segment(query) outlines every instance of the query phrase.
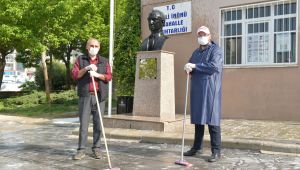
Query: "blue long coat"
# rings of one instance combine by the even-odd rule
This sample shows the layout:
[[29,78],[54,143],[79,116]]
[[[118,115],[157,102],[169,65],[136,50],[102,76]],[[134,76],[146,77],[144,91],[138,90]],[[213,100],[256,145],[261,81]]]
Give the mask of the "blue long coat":
[[191,63],[197,64],[191,73],[191,92],[190,96],[191,118],[191,123],[194,124],[204,125],[205,124],[211,125],[220,126],[221,110],[221,99],[222,91],[221,93],[222,81],[223,59],[223,53],[219,46],[212,41],[207,48],[203,50],[199,48],[194,51],[189,61]]

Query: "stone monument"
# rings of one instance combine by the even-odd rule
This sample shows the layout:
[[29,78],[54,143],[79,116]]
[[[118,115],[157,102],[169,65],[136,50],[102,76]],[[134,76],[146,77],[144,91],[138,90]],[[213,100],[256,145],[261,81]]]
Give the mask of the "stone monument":
[[174,74],[174,53],[163,51],[142,51],[137,54],[135,86],[134,95],[133,116],[139,116],[158,117],[160,121],[175,121],[175,101]]
[[174,53],[161,50],[167,38],[163,33],[162,29],[165,24],[166,17],[161,11],[153,10],[148,17],[148,23],[151,34],[141,43],[141,51],[137,53],[136,64],[135,84],[133,108],[132,116],[126,115],[113,115],[110,117],[105,117],[104,125],[108,127],[134,129],[145,130],[168,131],[172,131],[181,123],[182,117],[181,115],[175,115],[175,98],[174,75]]
[[163,33],[162,29],[165,24],[166,17],[161,11],[157,10],[153,10],[148,16],[148,20],[149,30],[151,31],[151,35],[145,39],[141,45],[141,52],[138,52],[136,62],[136,72],[135,83],[134,98],[133,115],[140,116],[159,117],[161,121],[175,120],[175,106],[174,83],[174,53],[167,52],[161,50],[167,38]]

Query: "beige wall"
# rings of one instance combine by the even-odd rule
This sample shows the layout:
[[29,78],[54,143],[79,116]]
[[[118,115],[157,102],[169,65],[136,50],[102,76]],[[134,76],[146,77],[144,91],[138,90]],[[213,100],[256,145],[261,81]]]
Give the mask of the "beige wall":
[[[287,120],[300,121],[300,69],[298,65],[291,67],[245,68],[224,68],[223,89],[223,95],[222,118],[228,118],[258,119],[277,120]],[[220,8],[263,2],[259,0],[212,0],[208,1],[200,0],[192,0],[192,33],[187,33],[175,35],[170,35],[164,46],[163,50],[175,52],[174,69],[175,67],[175,95],[176,113],[183,113],[186,76],[182,68],[189,58],[191,54],[198,46],[196,38],[196,30],[201,25],[205,25],[209,27],[211,31],[213,39],[218,43],[219,42]],[[182,2],[186,0],[142,0],[142,37],[143,39],[150,34],[147,23],[147,16],[153,7]]]

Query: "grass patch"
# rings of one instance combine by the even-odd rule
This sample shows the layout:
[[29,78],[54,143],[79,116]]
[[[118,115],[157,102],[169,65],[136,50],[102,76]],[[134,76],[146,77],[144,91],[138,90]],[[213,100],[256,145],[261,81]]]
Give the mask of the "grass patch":
[[27,95],[5,99],[0,99],[0,114],[13,115],[33,117],[53,118],[62,117],[71,117],[76,116],[75,112],[76,113],[78,109],[77,101],[78,103],[78,98],[74,89],[69,91],[65,91],[58,93],[51,93],[51,104],[47,104],[45,100],[45,92],[39,92],[35,91],[32,93]]
[[[78,108],[78,97],[75,90],[70,90],[68,91],[59,92],[55,93],[51,93],[51,103],[49,104],[46,103],[46,97],[44,92],[33,91],[32,93],[21,96],[4,99],[0,99],[0,114],[8,115],[21,116],[31,117],[48,118],[52,118],[73,117],[77,116]],[[116,100],[114,98],[112,101],[112,107],[115,108],[117,104]],[[106,104],[106,110],[108,107],[108,101]]]
[[77,116],[77,109],[78,111],[77,105],[70,105],[52,104],[41,104],[36,106],[30,107],[24,107],[12,109],[6,109],[0,110],[0,112],[1,114],[10,115],[20,116],[35,117],[52,118],[67,117],[72,117]]

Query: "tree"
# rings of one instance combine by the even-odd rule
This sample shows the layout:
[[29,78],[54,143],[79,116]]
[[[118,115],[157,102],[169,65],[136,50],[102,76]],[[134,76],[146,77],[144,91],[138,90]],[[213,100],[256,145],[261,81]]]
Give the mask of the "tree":
[[54,0],[50,2],[50,0],[33,0],[28,2],[29,6],[24,15],[24,18],[21,19],[23,25],[29,30],[31,30],[31,34],[27,38],[31,40],[32,42],[26,46],[23,46],[23,50],[28,49],[39,52],[42,66],[43,66],[45,86],[46,100],[49,104],[51,102],[50,93],[49,81],[46,60],[46,51],[48,50],[48,46],[58,46],[58,41],[57,37],[53,36],[52,31],[51,33],[52,27],[60,16],[54,12],[57,8],[59,2],[58,0]]
[[107,54],[108,48],[108,20],[107,9],[109,2],[108,0],[99,0],[93,1],[89,0],[87,1],[62,1],[65,3],[60,5],[64,6],[63,11],[63,17],[60,17],[60,20],[57,21],[57,26],[53,28],[55,30],[54,33],[59,35],[60,42],[58,47],[50,48],[50,52],[54,55],[56,59],[60,59],[65,63],[66,69],[66,80],[67,88],[70,89],[70,66],[71,52],[79,48],[85,51],[85,43],[90,37],[94,37],[99,39],[101,43],[101,51]]
[[140,0],[123,0],[117,4],[117,9],[119,9],[116,14],[120,17],[117,21],[116,30],[116,43],[114,65],[114,82],[116,83],[117,95],[127,95],[132,96],[134,92],[135,70],[135,60],[136,52],[139,50],[141,41],[140,38]]
[[[69,85],[70,79],[70,59],[72,50],[80,49],[85,52],[85,44],[88,38],[93,37],[99,39],[101,43],[101,47],[100,51],[104,57],[108,57],[109,31],[109,0],[80,0],[76,1],[70,0],[16,0],[12,2],[5,0],[0,0],[1,5],[0,8],[0,54],[0,82],[1,84],[3,71],[5,64],[5,56],[15,48],[19,52],[18,59],[27,66],[36,66],[40,61],[45,62],[42,58],[46,52],[54,58],[61,60],[65,63],[66,69],[67,86]],[[118,94],[127,95],[133,95],[135,68],[135,56],[140,44],[140,0],[119,0],[117,6],[116,30],[115,57],[115,68],[114,76]],[[49,90],[46,90],[47,98],[50,100]],[[45,66],[45,73],[48,72]]]
[[[101,50],[104,54],[108,54],[108,35],[109,25],[108,27],[109,15],[108,9],[109,1],[107,0],[83,0],[79,1],[65,0],[32,0],[27,3],[28,7],[24,13],[23,17],[19,21],[23,27],[29,31],[28,35],[23,40],[23,45],[17,48],[20,53],[18,56],[18,60],[28,66],[33,66],[37,64],[37,61],[42,61],[42,63],[45,67],[45,71],[44,75],[47,76],[47,70],[45,62],[45,59],[42,59],[46,52],[54,58],[62,60],[65,64],[67,70],[66,73],[67,87],[70,88],[70,64],[71,52],[79,48],[85,50],[85,43],[89,37],[93,37],[98,38],[101,42]],[[47,99],[50,99],[48,94],[49,92],[46,88]],[[45,77],[45,81],[47,81],[47,77]],[[49,76],[51,79],[51,72]]]
[[[21,20],[24,26],[31,31],[30,37],[28,37],[32,42],[23,48],[18,51],[26,50],[30,49],[30,51],[38,51],[40,58],[41,64],[43,68],[44,73],[45,89],[46,95],[46,99],[49,104],[51,100],[50,95],[50,88],[48,75],[48,71],[46,61],[46,54],[50,49],[54,49],[59,47],[61,43],[66,42],[65,36],[61,30],[63,30],[63,24],[70,16],[71,11],[73,5],[71,0],[64,1],[60,0],[34,0],[29,2],[29,7],[24,16],[26,16]],[[28,58],[36,57],[38,55],[32,55],[33,56]],[[53,77],[50,74],[49,77]],[[24,61],[26,64],[27,60]],[[23,59],[19,59],[20,61]]]
[[[29,2],[29,7],[25,14],[25,16],[22,20],[22,22],[27,29],[31,30],[31,33],[29,37],[33,42],[24,47],[21,51],[26,49],[30,49],[30,51],[39,51],[42,64],[44,67],[44,74],[46,98],[50,103],[50,91],[48,83],[49,82],[47,74],[47,66],[45,62],[45,55],[47,51],[55,57],[64,61],[67,69],[66,77],[70,78],[70,59],[71,51],[77,48],[78,42],[85,42],[90,37],[94,37],[100,39],[102,47],[108,47],[108,27],[101,15],[103,12],[108,1],[104,1],[96,0],[98,1],[87,0],[83,1],[61,0],[34,0]],[[82,47],[85,43],[80,43]],[[50,74],[49,77],[53,77]]]
[[[65,68],[64,64],[59,61],[54,59],[53,62],[52,67],[54,68],[50,69],[49,70],[49,75],[51,74],[54,81],[51,84],[51,90],[55,91],[62,90],[66,90],[65,78],[66,78],[64,73],[66,72],[66,68]],[[37,86],[40,89],[44,89],[45,87],[43,72],[43,68],[41,67],[37,67],[35,77],[35,82]]]
[[23,17],[25,11],[27,10],[28,6],[27,0],[16,0],[14,1],[0,0],[0,34],[0,86],[1,88],[3,78],[4,70],[6,63],[5,57],[10,53],[17,47],[22,45],[23,40],[30,32],[30,31],[24,28],[20,22],[20,21]]

